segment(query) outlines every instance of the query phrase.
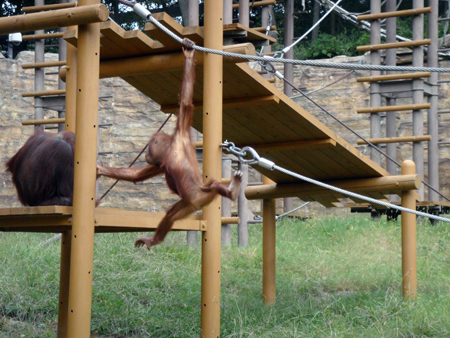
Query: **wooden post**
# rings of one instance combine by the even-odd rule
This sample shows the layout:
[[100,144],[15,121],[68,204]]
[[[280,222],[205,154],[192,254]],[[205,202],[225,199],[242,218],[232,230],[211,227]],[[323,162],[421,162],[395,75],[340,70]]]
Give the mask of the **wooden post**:
[[[187,21],[185,26],[199,26],[199,2],[196,0],[188,0],[188,10]],[[197,231],[191,231],[187,231],[186,237],[188,246],[197,246],[198,238]],[[192,141],[194,142],[198,140],[198,131],[191,127],[190,132]]]
[[[39,63],[44,62],[45,48],[45,39],[36,39],[35,42],[35,63]],[[35,76],[34,91],[43,91],[45,87],[44,83],[45,77],[44,68],[35,68]],[[44,119],[43,99],[40,97],[34,97],[35,109],[35,119]],[[44,0],[35,0],[35,6],[39,6],[44,5]],[[34,34],[42,34],[46,32],[43,30],[36,30]],[[39,125],[34,126],[36,132],[37,129],[44,129]]]
[[61,242],[61,251],[60,274],[59,299],[58,323],[57,332],[57,338],[66,338],[68,333],[67,331],[68,319],[68,310],[70,277],[71,243],[71,231],[67,231],[62,233]]
[[[386,112],[386,137],[393,137],[397,136],[396,117],[397,113],[394,111]],[[386,19],[386,42],[391,43],[396,42],[396,17]],[[396,49],[388,49],[386,52],[386,65],[395,66],[396,64]],[[389,157],[395,160],[397,159],[396,143],[391,143],[386,145],[386,152]],[[397,175],[397,167],[395,163],[387,159],[386,160],[386,170],[392,175]],[[396,11],[396,0],[387,0],[386,5],[386,12]],[[396,98],[386,98],[386,105],[391,106],[396,106]],[[396,194],[389,197],[391,201],[396,200]],[[387,72],[387,74],[393,74],[396,72]]]
[[[370,138],[379,138],[381,135],[381,117],[380,113],[376,113],[370,115]],[[373,82],[370,85],[370,107],[377,107],[381,106],[380,84]],[[380,20],[371,21],[370,38],[370,45],[380,44],[381,40],[380,31]],[[381,62],[380,51],[370,51],[370,61],[371,65],[380,65]],[[381,13],[381,4],[380,0],[370,0],[371,10],[371,14]],[[381,154],[372,148],[370,151],[370,157],[375,163],[380,164],[381,160]],[[376,76],[380,75],[380,71],[371,71],[370,76]]]
[[[424,178],[424,142],[413,142],[413,160],[416,165],[417,174]],[[421,110],[415,110],[412,114],[412,136],[419,136],[424,134],[424,112]],[[423,29],[424,18],[424,14],[421,14],[413,16],[413,35],[412,40],[419,40],[423,39],[424,27]],[[423,90],[423,80],[419,78],[412,81],[413,90],[412,97],[413,104],[422,104],[424,95]],[[412,59],[412,67],[423,67],[423,53],[424,51],[423,46],[417,46],[413,48]],[[413,0],[413,8],[424,8],[424,0]],[[418,191],[422,201],[424,197],[424,189],[423,185]]]
[[[284,48],[292,44],[294,37],[294,0],[285,0],[284,5],[285,3],[284,23],[285,27],[284,34]],[[292,64],[284,63],[284,78],[288,81],[292,83],[293,81],[293,73],[294,69]],[[290,196],[289,198],[284,198],[283,201],[284,212],[287,212],[293,209],[293,200]],[[285,95],[289,97],[293,96],[293,90],[291,86],[284,81],[283,87]],[[285,59],[293,59],[294,55],[292,47],[285,55]]]
[[[98,113],[99,72],[100,48],[100,23],[78,26],[78,51],[76,126],[77,139],[75,153],[74,187],[73,210],[72,243],[71,256],[69,298],[68,338],[90,338],[90,330],[92,291],[93,261],[94,237],[95,193],[96,172]],[[82,6],[99,3],[99,0],[80,0],[78,5]]]
[[[432,92],[428,99],[431,106],[427,114],[428,128],[428,132],[431,136],[431,141],[428,142],[428,183],[435,189],[439,191],[440,187],[439,176],[439,147],[438,145],[439,137],[438,101],[439,97],[438,73],[433,72],[429,78],[429,82],[432,87]],[[428,36],[431,40],[431,43],[428,47],[427,59],[428,67],[439,67],[438,58],[438,20],[439,4],[438,0],[430,0],[429,4],[432,8],[431,12],[428,16]],[[434,191],[430,189],[428,191],[428,201],[439,201],[439,195]]]
[[[222,245],[227,245],[225,246],[231,245],[231,224],[222,224],[221,239],[222,237]],[[222,162],[222,178],[231,178],[232,167],[232,162],[231,158],[227,157],[223,157]],[[222,204],[222,209],[221,213],[222,217],[231,217],[231,200],[227,198],[222,198],[221,206]]]
[[[66,61],[67,59],[67,43],[61,36],[58,40],[59,61]],[[58,78],[58,89],[61,90],[66,89],[66,85],[64,81],[63,82],[61,78]],[[65,130],[65,125],[66,124],[62,123],[58,125],[58,131],[61,132]],[[60,118],[64,118],[65,116],[65,111],[58,111],[58,117]],[[67,29],[67,27],[61,27],[58,31],[64,33]],[[67,3],[67,0],[59,0],[59,4],[63,4]]]
[[[59,309],[58,314],[58,319],[57,338],[66,338],[68,334],[69,291],[70,287],[70,272],[72,231],[62,232],[61,243],[61,254],[60,277]],[[65,130],[68,131],[75,132],[76,108],[77,82],[77,72],[77,49],[70,44],[66,44],[67,67],[68,69],[66,77],[66,97],[65,108],[66,112],[65,117]],[[73,26],[68,29],[77,29]]]
[[239,10],[238,8],[239,14],[239,23],[247,27],[249,27],[249,0],[239,0]]
[[[417,297],[417,279],[416,256],[416,215],[402,211],[401,215],[402,237],[402,293],[404,299],[412,299]],[[414,190],[402,191],[401,202],[402,207],[408,208],[416,211],[416,195]],[[415,162],[407,160],[402,163],[401,174],[404,175],[411,175],[416,173]]]
[[[203,209],[203,216],[208,225],[208,230],[202,233],[202,258],[201,313],[201,336],[207,338],[220,336],[220,284],[221,262],[221,203],[220,196],[217,196],[210,204]],[[203,113],[203,133],[204,154],[203,177],[206,182],[212,179],[221,180],[221,165],[222,153],[220,145],[222,141],[223,66],[223,59],[220,55],[206,54],[204,60],[203,100],[204,104]],[[204,8],[204,47],[219,50],[223,50],[223,0],[216,1],[205,1]]]
[[[263,301],[268,304],[271,305],[275,303],[276,293],[276,285],[275,281],[276,277],[275,271],[276,257],[275,255],[276,249],[276,199],[264,199],[263,202]],[[263,177],[263,184],[274,184],[276,183],[264,176]]]
[[238,198],[238,215],[240,220],[238,226],[238,246],[243,247],[248,247],[248,217],[249,219],[248,212],[248,201],[245,195],[245,190],[247,186],[248,182],[248,165],[243,163],[239,162],[239,169],[243,174],[240,192]]

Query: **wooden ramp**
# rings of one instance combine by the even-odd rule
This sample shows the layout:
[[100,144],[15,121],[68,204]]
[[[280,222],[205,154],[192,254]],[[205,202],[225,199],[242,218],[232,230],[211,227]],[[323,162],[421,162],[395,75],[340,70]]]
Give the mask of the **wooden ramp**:
[[[252,146],[264,157],[287,169],[321,181],[330,181],[360,178],[379,177],[389,175],[387,171],[373,162],[306,111],[300,107],[240,59],[233,62],[224,62],[223,85],[223,137],[239,146]],[[112,22],[103,22],[101,26],[101,66],[115,60],[117,68],[129,61],[143,62],[143,57],[155,55],[180,54],[181,45],[150,23],[146,24],[145,31],[158,41],[139,31],[126,32]],[[161,105],[161,110],[167,113],[178,112],[178,97],[181,86],[182,72],[182,62],[172,67],[161,65],[160,71],[154,67],[148,73],[144,69],[126,74],[121,73],[122,78]],[[155,18],[177,35],[191,39],[198,45],[203,45],[203,27],[183,27],[165,13],[157,13]],[[196,81],[194,93],[195,112],[193,126],[202,133],[203,69],[201,62],[196,69]],[[277,171],[272,172],[258,168],[266,176],[278,183],[292,183],[298,180]],[[310,197],[305,200],[316,200],[327,206],[334,206],[340,196],[333,197],[330,192],[330,196]],[[63,36],[68,42],[76,45],[77,41],[75,33],[70,31]],[[384,194],[370,193],[373,198],[384,198]],[[202,59],[200,54],[197,58]]]

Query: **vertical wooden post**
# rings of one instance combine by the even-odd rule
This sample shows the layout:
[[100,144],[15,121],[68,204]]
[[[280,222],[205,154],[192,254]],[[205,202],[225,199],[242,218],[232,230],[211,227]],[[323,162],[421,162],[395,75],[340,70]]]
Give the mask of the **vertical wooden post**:
[[[294,0],[285,0],[284,3],[285,10],[284,15],[284,48],[292,44],[294,37]],[[293,73],[294,69],[292,64],[284,63],[284,78],[288,81],[292,83],[293,81]],[[284,212],[287,212],[293,209],[293,197],[288,197],[283,199]],[[291,86],[284,81],[283,89],[286,96],[291,97],[293,94],[293,90]],[[285,59],[293,59],[294,55],[293,47],[285,54]]]
[[[433,138],[428,143],[428,183],[435,189],[439,191],[440,187],[439,176],[439,148],[438,144],[439,138],[438,100],[439,96],[438,73],[432,72],[428,81],[432,87],[432,92],[427,101],[432,105],[427,114],[428,128],[428,133]],[[438,28],[439,0],[430,0],[428,5],[432,7],[432,12],[428,14],[428,37],[432,40],[428,47],[427,58],[428,67],[439,67],[438,56]],[[428,201],[439,201],[439,195],[434,191],[428,188]]]
[[239,23],[245,26],[249,27],[249,0],[239,0],[239,10],[238,8],[239,14]]
[[[275,267],[276,263],[276,219],[276,199],[264,200],[263,202],[263,301],[268,304],[271,305],[275,303],[276,293],[276,271]],[[263,184],[274,184],[274,182],[263,175]]]
[[[67,42],[61,37],[59,38],[58,39],[58,43],[59,61],[66,61],[67,59]],[[59,90],[64,89],[66,89],[66,85],[64,81],[60,78],[58,80],[58,88]],[[58,123],[58,132],[61,132],[65,130],[65,125],[64,123],[60,123],[59,125]],[[65,111],[58,111],[58,118],[64,118],[65,116]],[[65,32],[67,29],[67,27],[61,27],[60,29],[59,27],[59,32]],[[65,0],[59,0],[59,3],[66,3],[69,1]]]
[[248,165],[243,163],[239,162],[239,169],[243,174],[240,192],[238,198],[238,215],[240,219],[238,227],[238,246],[243,247],[248,247],[248,221],[249,217],[248,202],[247,198],[245,196],[245,189],[248,183]]
[[[370,138],[379,138],[381,134],[381,113],[370,114]],[[376,82],[370,82],[370,107],[376,107],[381,106],[380,84]],[[380,28],[380,20],[371,20],[370,39],[370,44],[372,45],[381,43]],[[380,51],[370,51],[370,61],[371,65],[380,65],[381,62]],[[381,0],[370,0],[371,14],[381,13]],[[381,161],[381,157],[380,153],[373,149],[371,149],[370,156],[373,161],[379,165]],[[370,76],[375,76],[380,75],[380,71],[370,71]]]
[[[393,137],[397,136],[396,117],[397,113],[393,111],[391,112],[386,112],[386,137]],[[386,18],[386,42],[389,43],[396,42],[396,23],[397,17]],[[396,49],[388,49],[386,52],[386,65],[395,66],[396,64]],[[388,143],[386,146],[386,152],[388,156],[395,160],[397,159],[396,143]],[[386,159],[386,170],[392,175],[397,175],[397,165],[391,161]],[[386,11],[391,12],[396,11],[397,0],[387,0],[386,5]],[[396,106],[396,98],[386,98],[386,105]],[[390,199],[391,201],[395,199],[397,195],[393,195]],[[390,71],[386,74],[394,74],[395,72]]]
[[[44,62],[45,50],[45,39],[35,39],[35,63],[40,63]],[[34,91],[44,91],[45,87],[45,72],[44,68],[35,68],[35,82]],[[40,97],[34,97],[35,109],[35,119],[44,119],[43,99]],[[44,0],[35,0],[34,2],[35,6],[40,6],[44,5]],[[42,34],[46,32],[43,30],[37,30],[34,34]],[[35,125],[34,130],[41,129],[43,130],[43,126]]]
[[[221,228],[223,230],[221,231],[222,245],[226,246],[231,245],[231,224],[223,224]],[[231,178],[232,166],[232,162],[231,158],[227,157],[223,157],[222,162],[222,178]],[[224,217],[231,217],[231,200],[227,198],[221,198],[221,202],[222,210],[221,215]]]
[[[58,338],[66,338],[68,335],[68,324],[70,276],[71,248],[72,231],[62,232],[61,243],[60,283],[59,300],[58,322],[57,335]],[[76,47],[66,43],[67,71],[66,79],[65,126],[65,130],[68,131],[75,132],[76,108],[77,80],[77,52]],[[67,29],[77,29],[75,25]],[[69,1],[73,2],[74,0]]]
[[[417,279],[416,256],[416,215],[402,211],[401,217],[402,233],[402,294],[405,299],[409,299],[416,298],[417,294]],[[414,189],[407,191],[403,191],[401,197],[401,203],[402,207],[408,208],[416,211],[416,202]],[[404,175],[412,175],[416,173],[415,162],[407,160],[402,163],[401,174]]]
[[[90,330],[92,291],[94,234],[95,193],[97,145],[99,76],[100,30],[100,23],[78,26],[78,52],[76,126],[75,171],[74,180],[72,243],[70,273],[69,301],[68,338],[85,338],[90,337]],[[79,0],[79,6],[99,3],[99,0]]]
[[[220,284],[221,262],[221,203],[220,196],[217,196],[210,204],[203,209],[203,217],[207,220],[208,230],[202,233],[202,260],[201,333],[202,337],[215,338],[220,336]],[[204,54],[204,69],[203,96],[204,108],[203,112],[204,154],[203,177],[205,181],[212,179],[221,180],[221,169],[222,154],[220,145],[222,141],[223,62],[222,56],[211,54]],[[204,6],[204,47],[219,50],[223,50],[223,0],[216,1],[206,0]]]
[[71,231],[67,231],[62,233],[61,242],[61,251],[60,274],[59,299],[58,323],[57,332],[57,338],[66,338],[68,333],[67,331],[68,317],[68,311],[70,276],[70,261],[71,257],[70,253],[71,249]]
[[[199,26],[199,4],[198,0],[188,0],[188,20],[184,26]],[[187,246],[197,246],[197,242],[198,232],[194,230],[190,230],[192,231],[187,231],[186,238],[187,236]],[[192,141],[198,141],[198,131],[191,127],[190,132]]]
[[[424,180],[424,142],[413,142],[413,161],[415,162],[417,174]],[[414,110],[412,113],[412,134],[415,136],[420,136],[424,134],[424,114],[423,110]],[[423,103],[423,78],[412,79],[412,104],[419,104]],[[423,29],[424,18],[424,14],[421,14],[413,16],[413,27],[412,40],[419,40],[423,39],[424,27]],[[423,56],[424,50],[423,46],[417,46],[413,48],[412,59],[412,67],[423,67]],[[413,8],[420,8],[424,7],[424,0],[413,0]],[[418,191],[422,201],[424,198],[424,189],[422,185]]]

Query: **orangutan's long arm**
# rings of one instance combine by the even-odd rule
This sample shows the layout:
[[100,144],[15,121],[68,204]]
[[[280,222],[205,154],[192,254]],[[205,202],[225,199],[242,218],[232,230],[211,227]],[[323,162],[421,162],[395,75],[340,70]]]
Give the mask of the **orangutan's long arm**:
[[111,178],[132,182],[134,183],[146,180],[163,173],[164,171],[158,166],[150,164],[146,166],[141,168],[116,168],[100,166],[97,166],[97,176],[105,176]]

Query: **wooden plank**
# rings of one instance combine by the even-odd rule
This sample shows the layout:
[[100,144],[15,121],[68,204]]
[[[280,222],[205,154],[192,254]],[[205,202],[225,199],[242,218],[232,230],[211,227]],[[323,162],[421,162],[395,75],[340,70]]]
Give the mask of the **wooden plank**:
[[65,123],[65,118],[54,118],[50,119],[34,120],[24,120],[22,121],[22,125],[37,125],[50,124],[54,124]]
[[223,31],[226,32],[231,32],[236,31],[247,32],[246,36],[238,37],[240,36],[236,36],[233,38],[238,39],[243,39],[247,41],[255,41],[268,40],[270,44],[272,44],[276,43],[276,39],[263,33],[251,28],[245,26],[239,23],[232,23],[234,24],[230,24],[224,25]]
[[60,89],[62,90],[54,90],[40,91],[28,92],[24,92],[22,93],[22,97],[30,97],[45,96],[62,95],[66,93],[66,90],[64,89]]
[[65,32],[58,32],[56,33],[49,33],[39,34],[23,35],[22,38],[23,41],[37,40],[42,39],[47,39],[58,38],[63,37],[64,33]]
[[428,13],[431,13],[432,9],[431,7],[425,7],[423,8],[417,8],[405,10],[388,12],[363,15],[361,15],[357,16],[357,21],[368,20],[374,20],[384,18],[399,17],[406,16],[410,16]]
[[22,7],[22,12],[27,13],[29,13],[41,11],[53,10],[67,8],[75,7],[78,5],[77,2],[72,2],[70,3],[63,3],[46,5],[36,6],[32,6]]
[[22,64],[22,68],[25,69],[46,68],[44,67],[58,67],[66,65],[66,61],[52,61],[50,62],[45,62],[26,64]]
[[[370,142],[373,144],[379,144],[396,143],[411,142],[415,142],[430,141],[431,139],[431,135],[421,135],[419,136],[412,136],[400,137],[378,138],[368,139],[366,140]],[[357,140],[357,144],[365,144],[367,143],[363,140]]]
[[[144,31],[152,37],[157,40],[164,45],[166,51],[178,50],[182,48],[182,44],[175,40],[160,29],[152,23],[148,22],[145,26]],[[161,12],[153,14],[153,17],[173,33],[182,38],[184,29],[180,24],[165,12]]]
[[357,47],[357,51],[360,52],[372,51],[386,49],[400,48],[415,47],[426,45],[430,45],[431,41],[430,39],[425,39],[423,40],[407,41],[391,43],[386,43],[382,44],[372,45],[361,46]]
[[[274,95],[267,95],[269,96],[255,97],[251,97],[223,100],[223,109],[230,109],[240,107],[240,108],[247,107],[256,107],[258,106],[272,104],[273,102],[278,103],[280,99]],[[161,111],[164,111],[166,113],[176,113],[179,109],[179,105],[178,104],[174,105],[161,105]],[[199,102],[194,102],[195,110],[200,111],[198,110],[203,110],[203,102],[201,101]]]
[[362,113],[374,113],[383,112],[398,111],[417,110],[426,109],[430,109],[432,104],[428,103],[423,103],[425,104],[413,104],[399,105],[387,106],[375,107],[359,108],[355,111],[359,114]]
[[430,77],[431,76],[431,72],[418,72],[414,73],[409,73],[397,74],[387,75],[373,76],[361,77],[357,78],[357,82],[369,82],[388,81],[397,80],[410,79],[426,77]]
[[[331,146],[332,147],[336,146],[336,141],[329,139],[324,139],[320,140],[304,140],[298,141],[284,142],[268,143],[260,144],[246,145],[258,151],[269,151],[271,152],[276,151],[293,150],[301,148],[306,148],[310,150],[321,147],[327,147]],[[238,147],[242,147],[244,145],[237,145]]]

